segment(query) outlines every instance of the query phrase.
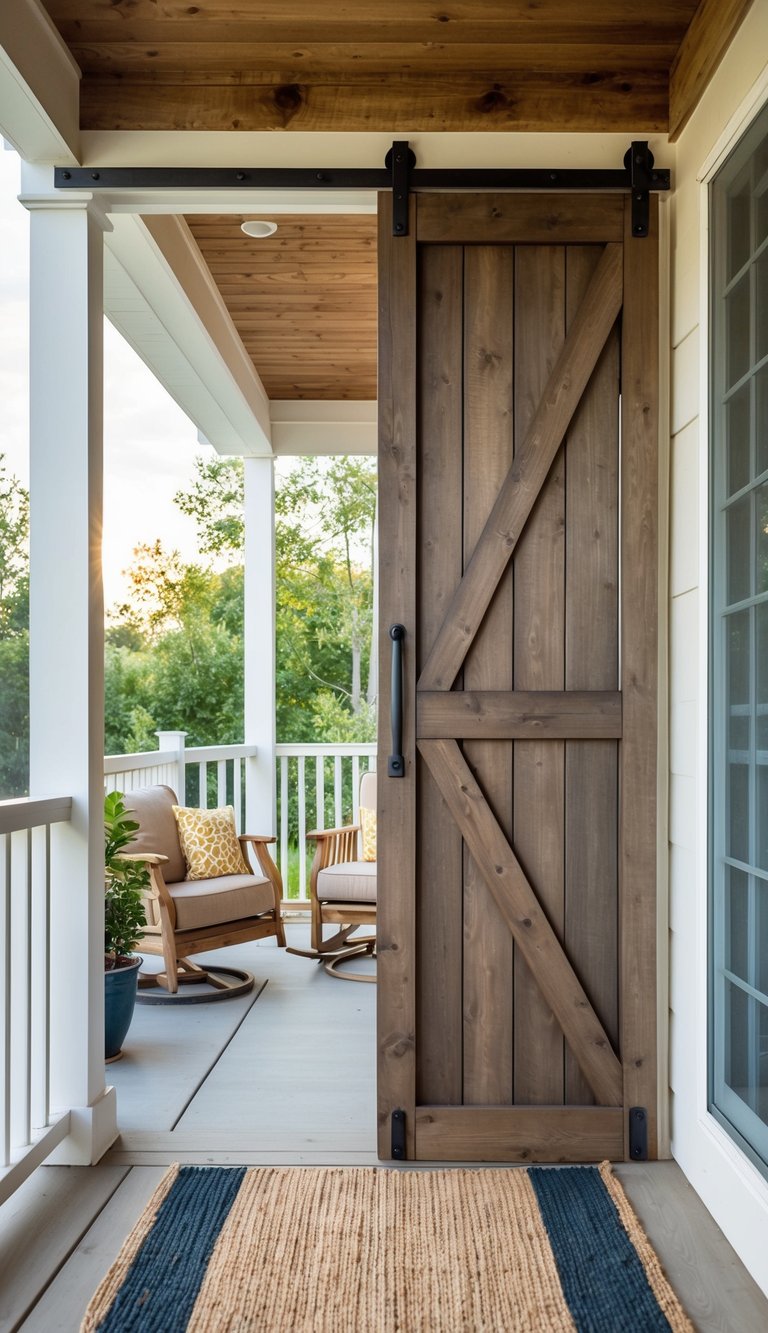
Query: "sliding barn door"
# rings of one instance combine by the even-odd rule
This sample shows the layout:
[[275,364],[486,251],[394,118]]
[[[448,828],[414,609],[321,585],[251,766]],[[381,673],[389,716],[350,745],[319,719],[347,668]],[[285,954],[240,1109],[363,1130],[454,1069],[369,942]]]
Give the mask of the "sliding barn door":
[[[407,237],[392,237],[390,196],[380,208],[380,483],[381,725],[379,755],[379,1151],[387,1159],[403,1138],[405,1157],[426,1160],[588,1161],[629,1157],[630,1108],[640,1132],[632,1155],[656,1155],[657,303],[656,214],[649,239],[632,239],[629,204],[622,196],[416,195]],[[404,777],[386,777],[391,748],[391,623],[405,626],[402,659]]]

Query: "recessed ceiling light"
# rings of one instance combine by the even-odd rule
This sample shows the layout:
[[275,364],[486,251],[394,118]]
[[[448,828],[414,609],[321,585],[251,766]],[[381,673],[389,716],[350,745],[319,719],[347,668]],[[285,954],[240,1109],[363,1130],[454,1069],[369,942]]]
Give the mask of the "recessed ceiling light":
[[241,223],[241,230],[250,237],[263,238],[273,235],[277,229],[277,225],[275,222],[263,220],[252,220]]

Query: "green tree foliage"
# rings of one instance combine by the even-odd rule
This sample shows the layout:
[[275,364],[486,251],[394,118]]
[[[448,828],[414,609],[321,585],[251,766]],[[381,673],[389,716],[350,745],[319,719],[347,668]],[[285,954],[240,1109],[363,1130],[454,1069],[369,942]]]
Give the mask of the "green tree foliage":
[[[372,535],[375,512],[376,478],[374,463],[362,458],[339,457],[326,461],[303,459],[279,484],[276,491],[277,671],[277,735],[282,741],[369,740],[375,737],[374,699],[363,697],[362,682],[368,675],[372,611]],[[241,561],[243,544],[243,468],[240,460],[218,459],[211,461],[199,459],[192,487],[174,498],[181,509],[196,521],[200,551]]]
[[28,665],[29,657],[29,588],[28,565],[29,495],[16,478],[8,474],[4,455],[0,454],[0,799],[22,796],[28,792],[29,709]]
[[[187,730],[189,744],[235,743],[242,738],[243,523],[243,467],[240,460],[200,458],[190,488],[178,493],[174,502],[195,521],[202,564],[184,564],[175,552],[166,552],[159,541],[138,547],[129,575],[127,598],[111,615],[107,660],[107,734],[109,751],[155,748],[155,730]],[[375,706],[362,695],[369,660],[372,590],[371,543],[375,506],[375,469],[366,459],[341,458],[323,462],[304,460],[279,483],[276,494],[277,656],[277,735],[283,741],[368,741],[375,736]]]
[[[137,545],[124,600],[108,615],[105,694],[105,749],[111,754],[155,749],[157,730],[186,730],[190,746],[242,741],[243,695],[243,469],[240,460],[198,459],[191,486],[176,497],[176,504],[197,523],[200,562],[186,563],[159,541]],[[375,469],[367,459],[340,458],[331,460],[303,460],[280,481],[276,496],[277,640],[277,735],[282,741],[369,741],[375,737],[375,702],[364,688],[368,678],[372,599],[371,538],[375,507]],[[15,478],[9,477],[0,455],[0,797],[25,794],[28,780],[28,496]]]

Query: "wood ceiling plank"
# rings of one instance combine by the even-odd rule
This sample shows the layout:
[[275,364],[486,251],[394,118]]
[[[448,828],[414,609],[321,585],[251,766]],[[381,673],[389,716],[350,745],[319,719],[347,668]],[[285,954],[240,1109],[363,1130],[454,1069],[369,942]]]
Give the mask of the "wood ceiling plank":
[[362,42],[242,42],[180,41],[154,42],[118,41],[87,44],[73,40],[71,51],[84,74],[133,73],[146,65],[156,74],[181,70],[207,76],[213,71],[228,71],[233,83],[259,79],[253,71],[280,71],[285,81],[302,80],[310,70],[313,77],[354,73],[357,77],[394,70],[425,74],[439,70],[453,72],[491,70],[519,71],[533,69],[555,73],[594,71],[622,72],[668,69],[678,49],[678,40],[655,40],[652,30],[640,42],[493,41],[437,42],[395,40]]
[[672,142],[676,140],[698,104],[701,97],[740,25],[751,6],[753,0],[702,0],[684,37],[670,71],[669,137]]
[[146,85],[128,80],[83,80],[81,87],[81,127],[85,130],[136,130],[257,131],[286,130],[352,132],[385,129],[393,134],[408,131],[501,131],[534,132],[568,128],[571,132],[635,131],[640,124],[649,132],[666,130],[668,112],[667,75],[662,71],[635,79],[600,76],[586,81],[582,75],[544,75],[528,72],[491,80],[485,76],[383,77],[380,82],[325,84],[314,83],[241,86],[199,86],[186,77],[179,85],[157,84],[150,93]]
[[369,215],[299,215],[280,219],[277,235],[260,241],[244,236],[239,226],[247,215],[203,215],[187,215],[186,222],[218,287],[244,345],[272,398],[373,399],[376,395],[377,357],[376,334],[377,306],[376,255],[370,244],[376,233],[376,218]]
[[453,0],[448,13],[427,0],[391,0],[384,11],[375,1],[322,8],[313,0],[295,0],[288,8],[282,0],[260,0],[245,4],[230,0],[207,0],[204,8],[189,5],[187,0],[163,0],[159,18],[157,0],[132,0],[129,11],[123,4],[108,5],[102,0],[46,0],[46,7],[69,39],[89,42],[115,39],[158,42],[192,40],[306,43],[330,41],[358,43],[409,37],[416,41],[459,42],[590,41],[638,43],[680,39],[696,8],[696,0],[648,0],[641,13],[627,12],[626,0],[586,0],[578,7],[568,0],[490,0]]

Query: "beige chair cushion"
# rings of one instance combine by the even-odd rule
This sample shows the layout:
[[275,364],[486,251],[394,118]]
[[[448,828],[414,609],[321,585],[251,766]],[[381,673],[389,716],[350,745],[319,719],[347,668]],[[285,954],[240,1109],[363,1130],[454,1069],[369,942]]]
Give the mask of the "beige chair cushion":
[[320,901],[328,901],[376,903],[376,864],[362,861],[331,865],[319,872],[317,878],[317,894]]
[[133,841],[125,850],[134,853],[153,853],[166,856],[169,860],[161,867],[166,881],[180,881],[186,877],[187,871],[180,844],[177,825],[173,812],[176,796],[170,787],[158,785],[125,793],[125,808],[133,814],[140,827]]
[[215,926],[250,918],[275,908],[274,889],[267,878],[250,875],[229,875],[205,880],[185,881],[166,885],[176,906],[176,930],[189,930]]
[[208,809],[190,808],[173,805],[173,812],[177,822],[181,847],[186,863],[186,880],[208,880],[220,876],[249,874],[249,867],[243,857],[237,836],[234,808],[230,806]]
[[368,808],[375,811],[377,807],[377,776],[375,771],[371,772],[366,772],[362,777],[360,785],[359,802],[360,806]]

